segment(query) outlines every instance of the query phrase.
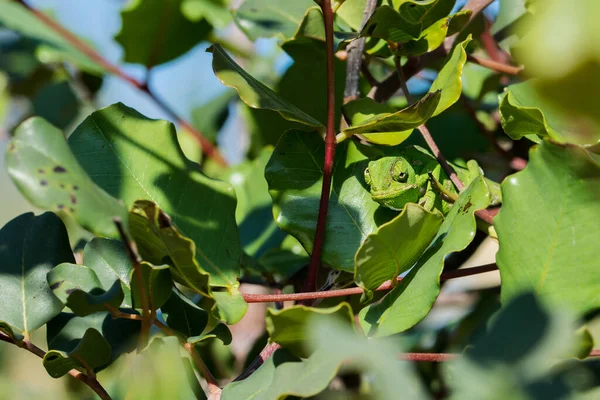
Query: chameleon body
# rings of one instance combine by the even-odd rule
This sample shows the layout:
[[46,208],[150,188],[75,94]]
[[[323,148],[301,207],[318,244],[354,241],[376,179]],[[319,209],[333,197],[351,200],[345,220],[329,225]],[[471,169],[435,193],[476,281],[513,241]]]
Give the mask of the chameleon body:
[[[429,174],[442,185],[446,193],[456,196],[458,195],[451,180],[434,157],[421,147],[415,146],[409,146],[396,156],[387,156],[370,162],[364,173],[365,181],[369,187],[370,193],[373,200],[386,207],[396,210],[402,210],[406,203],[416,203],[428,210],[438,209],[445,215],[449,210],[452,203],[445,198]],[[482,173],[476,161],[470,160],[465,168],[452,164],[452,166],[463,183],[467,186]],[[491,204],[495,205],[501,202],[500,188],[498,183],[485,179],[491,194]]]

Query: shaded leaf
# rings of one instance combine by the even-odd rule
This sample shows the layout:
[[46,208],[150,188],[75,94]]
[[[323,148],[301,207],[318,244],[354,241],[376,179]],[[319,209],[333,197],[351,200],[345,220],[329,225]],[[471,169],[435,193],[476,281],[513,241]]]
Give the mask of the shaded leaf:
[[355,31],[359,31],[361,27],[364,12],[366,3],[367,0],[345,0],[341,6],[337,9],[336,13],[336,17],[341,19],[350,27]]
[[[597,240],[600,230],[596,222],[600,216],[600,165],[583,149],[573,146],[564,147],[544,142],[530,151],[530,160],[524,170],[505,179],[502,185],[504,204],[495,221],[495,226],[501,245],[497,258],[502,280],[502,298],[504,303],[522,292],[532,290],[542,299],[583,314],[600,306],[597,291],[600,280],[600,274],[597,267],[598,251]],[[531,212],[531,204],[535,204],[535,213]]]
[[23,214],[7,223],[0,231],[0,301],[2,305],[0,309],[0,320],[11,327],[13,334],[22,333],[26,335],[40,327],[57,315],[65,307],[53,294],[46,281],[46,275],[54,266],[62,262],[74,262],[66,229],[63,223],[55,214],[48,212],[36,217],[31,213]]
[[333,319],[347,326],[352,327],[354,318],[352,310],[349,304],[344,302],[334,307],[326,308],[314,308],[301,305],[297,305],[279,310],[275,310],[271,308],[267,309],[266,322],[266,329],[269,335],[270,341],[277,343],[289,350],[295,355],[299,357],[306,357],[310,352],[306,343],[309,339],[310,326],[308,322],[314,323],[315,319],[322,318]]
[[[438,91],[428,94],[419,101],[399,111],[392,113],[386,113],[378,114],[369,119],[353,125],[343,130],[343,134],[348,137],[355,134],[361,134],[369,141],[376,144],[391,145],[398,145],[408,138],[415,128],[425,123],[433,114],[440,101],[442,93]],[[351,102],[344,106],[345,113],[350,116],[352,122],[362,116],[362,108],[366,101],[356,100],[361,102],[355,105]]]
[[181,11],[183,15],[191,21],[195,22],[205,18],[211,25],[217,28],[224,28],[228,23],[232,21],[232,16],[230,11],[227,7],[227,2],[224,0],[183,0],[181,4]]
[[252,42],[261,37],[277,37],[282,39],[286,39],[292,37],[296,31],[307,9],[315,4],[312,0],[246,0],[233,14],[237,24]]
[[[173,282],[168,264],[158,265],[153,265],[152,263],[142,262],[140,265],[142,280],[145,292],[150,295],[150,307],[153,309],[158,309],[166,302],[170,295],[173,287]],[[135,308],[141,309],[143,304],[140,296],[139,283],[135,276],[135,271],[132,271],[131,281],[132,283],[132,297]]]
[[417,39],[412,40],[402,45],[398,50],[398,55],[413,56],[421,55],[433,51],[443,44],[445,38],[453,33],[451,31],[460,31],[468,22],[472,13],[470,10],[465,10],[434,22],[433,24],[422,31]]
[[10,325],[2,321],[0,321],[0,332],[4,333],[9,338],[14,341],[20,341],[24,339],[23,335],[14,332]]
[[126,209],[114,198],[95,185],[71,152],[62,132],[41,118],[34,117],[26,121],[19,126],[7,148],[6,159],[6,167],[14,183],[28,200],[36,207],[70,214],[81,226],[100,236],[118,236],[113,220],[117,216],[126,222],[127,216]]
[[71,369],[75,368],[89,375],[110,361],[111,355],[111,347],[97,330],[90,328],[85,333],[72,350],[68,351],[49,350],[43,358],[43,365],[50,376],[54,378],[58,378],[68,373]]
[[[192,112],[192,124],[208,139],[212,141],[216,141],[218,133],[225,122],[229,114],[228,107],[235,94],[233,90],[227,90],[226,92],[202,105],[193,109]],[[198,147],[197,140],[193,142],[193,144],[197,150]]]
[[431,86],[429,92],[433,92],[441,90],[441,97],[439,102],[433,115],[436,116],[450,107],[459,99],[462,92],[462,72],[467,59],[466,47],[473,40],[470,34],[466,39],[455,46],[435,80]]
[[408,203],[397,217],[380,226],[378,230],[367,237],[355,255],[355,265],[354,278],[358,286],[365,289],[367,296],[372,297],[371,292],[386,281],[391,280],[393,284],[397,282],[396,278],[415,264],[419,258],[429,246],[439,229],[443,219],[441,214],[427,211],[417,204]]
[[377,38],[392,42],[403,43],[418,38],[422,28],[422,24],[418,22],[411,22],[406,19],[399,13],[391,7],[383,5],[376,9],[367,22],[361,32],[359,36]]
[[399,13],[409,22],[422,24],[424,29],[432,25],[449,14],[453,8],[457,0],[427,0],[423,1],[415,0],[392,0],[393,5],[399,3]]
[[78,98],[67,81],[53,82],[46,85],[39,90],[32,99],[33,114],[46,120],[53,125],[63,129],[67,128],[74,120],[78,115],[80,106]]
[[475,236],[476,224],[474,212],[487,207],[491,199],[487,187],[482,178],[478,176],[459,197],[450,210],[432,243],[416,264],[396,287],[379,301],[361,310],[359,314],[360,324],[364,332],[369,336],[386,336],[401,332],[415,325],[428,314],[440,291],[440,275],[443,269],[444,259],[448,254],[465,249]]
[[122,27],[114,38],[124,48],[124,62],[141,64],[149,68],[172,60],[186,53],[196,45],[208,37],[212,27],[204,20],[193,22],[184,16],[181,9],[183,0],[133,0],[121,11]]
[[[265,174],[274,203],[274,215],[279,226],[285,231],[297,238],[308,252],[312,251],[314,231],[316,224],[321,190],[322,168],[324,156],[324,142],[318,134],[295,131],[288,131],[279,142],[265,170]],[[392,218],[396,214],[389,210],[378,210],[380,205],[372,200],[364,182],[364,170],[368,163],[368,159],[357,145],[349,141],[337,147],[334,169],[332,189],[325,235],[326,239],[323,252],[323,260],[333,267],[350,272],[354,272],[354,254],[366,236],[377,229],[376,210],[380,223]]]
[[218,79],[225,85],[233,88],[237,90],[241,100],[250,107],[261,109],[268,109],[276,111],[283,117],[288,120],[301,123],[316,128],[323,128],[321,123],[292,104],[283,99],[272,90],[254,78],[240,67],[224,50],[220,45],[214,44],[206,51],[213,52],[213,70]]

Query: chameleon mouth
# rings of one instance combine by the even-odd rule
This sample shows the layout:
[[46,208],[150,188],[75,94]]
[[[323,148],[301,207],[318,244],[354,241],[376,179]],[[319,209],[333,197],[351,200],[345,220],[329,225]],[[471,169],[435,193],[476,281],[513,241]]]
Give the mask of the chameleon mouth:
[[397,189],[391,190],[372,192],[371,195],[372,199],[376,201],[382,200],[386,200],[392,198],[394,198],[400,194],[410,189],[413,189],[417,187],[414,185],[407,185]]

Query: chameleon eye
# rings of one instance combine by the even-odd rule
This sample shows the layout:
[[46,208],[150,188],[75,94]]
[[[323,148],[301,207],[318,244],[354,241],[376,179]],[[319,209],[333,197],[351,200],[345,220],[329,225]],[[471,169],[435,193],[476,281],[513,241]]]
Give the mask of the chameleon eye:
[[392,172],[392,177],[395,181],[403,183],[407,181],[408,179],[408,174],[405,169],[403,164],[400,160],[394,164],[394,166]]
[[364,176],[365,182],[369,185],[371,185],[371,178],[370,173],[368,168],[366,168],[364,172]]

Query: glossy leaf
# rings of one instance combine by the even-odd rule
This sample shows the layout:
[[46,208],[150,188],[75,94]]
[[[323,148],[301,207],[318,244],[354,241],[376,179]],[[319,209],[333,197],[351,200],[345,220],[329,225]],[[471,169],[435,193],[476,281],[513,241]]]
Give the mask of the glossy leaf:
[[213,70],[218,79],[225,85],[233,88],[237,90],[241,100],[250,107],[260,109],[268,109],[276,111],[283,117],[288,120],[301,123],[316,128],[322,127],[321,123],[292,104],[281,98],[271,89],[254,78],[240,67],[224,50],[220,45],[215,44],[207,50],[213,53]]
[[47,50],[54,52],[57,58],[66,60],[72,62],[88,72],[92,72],[97,74],[101,74],[105,72],[104,68],[91,59],[84,53],[71,44],[67,39],[57,32],[46,25],[22,5],[17,2],[11,1],[0,1],[0,24],[7,28],[15,31],[28,38],[37,40],[42,43]]
[[395,356],[401,351],[397,345],[379,340],[369,340],[357,335],[345,326],[330,320],[317,319],[311,329],[310,339],[314,347],[314,352],[309,358],[302,360],[295,357],[283,349],[277,350],[254,374],[242,381],[231,383],[225,387],[222,393],[222,400],[230,400],[250,397],[257,400],[283,399],[292,396],[306,398],[314,396],[326,389],[342,365],[364,372],[368,376],[372,386],[372,398],[381,400],[397,398],[400,392],[406,399],[423,399],[428,398],[410,363],[399,363]]
[[370,37],[382,39],[387,41],[403,43],[418,38],[422,28],[422,24],[418,22],[410,22],[394,9],[386,5],[377,8],[365,25],[360,34],[362,37]]
[[118,236],[113,220],[116,216],[126,221],[127,216],[126,209],[119,202],[97,186],[89,177],[73,155],[62,132],[41,118],[30,118],[20,125],[7,148],[6,163],[8,172],[17,187],[30,202],[39,208],[68,213],[83,227],[100,236]]
[[75,368],[88,374],[96,372],[99,368],[109,363],[111,356],[111,347],[97,330],[89,328],[71,351],[67,351],[49,350],[43,358],[43,365],[50,376],[54,378],[58,378],[68,373],[71,369]]
[[365,289],[367,296],[372,296],[371,292],[386,281],[391,280],[393,284],[397,282],[396,278],[415,264],[415,263],[428,247],[437,233],[443,220],[442,214],[430,212],[416,204],[408,203],[397,217],[380,226],[378,230],[367,237],[355,255],[355,266],[354,277],[357,285]]
[[452,34],[452,30],[456,31],[460,31],[468,22],[472,13],[470,10],[465,10],[437,21],[422,31],[418,38],[405,43],[397,52],[399,55],[414,56],[421,55],[433,51],[443,44],[445,38]]
[[[324,142],[318,134],[295,131],[288,131],[279,142],[265,170],[265,174],[274,203],[274,215],[279,226],[285,231],[297,238],[308,252],[312,251],[314,232],[316,224],[321,190],[322,166],[324,155]],[[336,151],[332,190],[327,219],[323,260],[333,267],[350,272],[354,272],[354,254],[366,236],[377,229],[377,220],[381,223],[392,218],[396,214],[387,209],[379,209],[379,204],[373,201],[364,183],[364,170],[368,163],[368,157],[361,153],[362,148],[353,143],[344,142]]]
[[7,223],[0,231],[0,300],[2,304],[0,308],[0,321],[10,326],[13,333],[22,333],[26,335],[45,324],[59,313],[64,306],[52,293],[46,282],[46,275],[52,267],[63,262],[74,262],[66,229],[63,223],[55,214],[48,212],[36,217],[31,213],[23,214]]
[[310,352],[308,348],[309,333],[310,329],[309,320],[312,325],[316,319],[323,318],[332,319],[352,328],[354,319],[352,310],[349,304],[344,302],[334,307],[326,308],[314,308],[301,305],[297,305],[279,310],[275,310],[271,308],[267,309],[266,322],[266,329],[269,335],[270,341],[277,343],[289,350],[295,355],[299,357],[306,357]]
[[409,22],[422,24],[423,28],[426,28],[432,25],[449,14],[453,8],[456,2],[455,0],[427,0],[423,1],[413,0],[391,0],[393,4],[399,4],[398,11]]
[[47,276],[48,283],[53,293],[64,305],[69,307],[76,315],[85,316],[98,311],[106,311],[105,304],[118,309],[123,300],[123,292],[119,282],[115,281],[110,289],[105,290],[93,269],[86,266],[68,263],[61,263],[50,271]]
[[445,257],[450,253],[463,250],[472,241],[476,230],[475,211],[486,208],[490,200],[490,195],[483,179],[479,177],[461,194],[446,217],[430,246],[415,265],[395,288],[379,301],[361,310],[359,314],[360,324],[364,332],[369,336],[386,336],[401,332],[415,325],[428,314],[440,291],[440,275],[443,269]]
[[[170,295],[173,287],[173,281],[168,264],[156,265],[146,262],[142,262],[140,266],[142,279],[142,283],[144,287],[145,292],[150,295],[150,307],[153,309],[158,309],[166,302]],[[135,271],[132,271],[131,281],[132,283],[132,297],[135,309],[141,309],[143,304],[140,296],[139,283],[135,276]]]
[[[598,201],[600,197],[600,163],[592,158],[589,153],[579,147],[571,146],[564,147],[544,142],[530,151],[530,161],[524,170],[505,179],[502,185],[504,204],[495,221],[495,226],[501,245],[497,258],[502,280],[502,298],[505,302],[524,291],[532,290],[545,301],[571,309],[580,315],[599,307],[600,301],[596,295],[600,279],[600,274],[597,267],[597,246],[596,239],[600,233],[597,221],[600,216]],[[535,213],[531,212],[531,204],[535,204]]]
[[296,0],[292,1],[284,0],[246,0],[234,13],[234,17],[237,24],[244,32],[250,40],[254,41],[261,37],[277,37],[281,39],[286,39],[292,37],[296,31],[307,9],[315,4],[312,0]]
[[[348,137],[355,134],[361,134],[369,141],[376,144],[391,145],[398,145],[408,138],[415,128],[423,124],[432,116],[438,105],[443,92],[437,91],[426,95],[423,99],[397,112],[378,114],[371,118],[347,128],[343,130],[343,134]],[[366,101],[356,100],[360,102],[355,107],[350,102],[345,107],[345,113],[350,116],[351,121],[355,120],[361,116],[361,107]]]
[[172,60],[186,53],[208,36],[211,31],[211,26],[204,20],[193,22],[184,16],[181,9],[183,0],[170,0],[166,2],[161,0],[133,0],[121,11],[122,27],[114,38],[124,48],[124,62],[141,64],[149,68]]
[[224,0],[183,0],[181,4],[181,11],[183,15],[191,21],[196,22],[205,19],[212,25],[217,28],[224,28],[228,23],[232,21],[232,17],[231,13],[227,7],[227,2]]
[[215,286],[237,287],[240,251],[238,234],[234,218],[236,200],[231,185],[206,177],[198,170],[198,166],[185,158],[177,142],[174,126],[169,122],[148,119],[132,109],[119,103],[92,113],[69,138],[69,142],[78,160],[95,182],[130,206],[138,199],[152,200],[167,214],[172,218],[174,224],[187,236],[196,243],[197,257],[203,268],[211,274],[211,284]]
[[467,59],[466,47],[472,39],[470,34],[463,42],[457,44],[452,51],[443,67],[428,91],[433,92],[441,90],[441,98],[433,115],[436,116],[450,107],[459,99],[462,92],[462,72]]

